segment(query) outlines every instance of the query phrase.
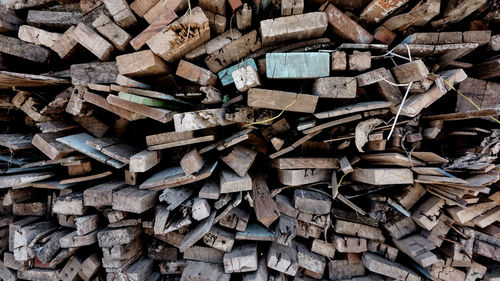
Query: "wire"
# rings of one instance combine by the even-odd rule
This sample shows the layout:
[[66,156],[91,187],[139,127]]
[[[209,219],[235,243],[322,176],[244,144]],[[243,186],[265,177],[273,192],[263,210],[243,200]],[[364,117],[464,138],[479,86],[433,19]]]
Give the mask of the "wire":
[[249,123],[243,126],[242,128],[248,127],[248,126],[260,124],[269,122],[278,118],[291,106],[294,105],[297,99],[296,97],[290,104],[289,104],[276,116],[265,120]]

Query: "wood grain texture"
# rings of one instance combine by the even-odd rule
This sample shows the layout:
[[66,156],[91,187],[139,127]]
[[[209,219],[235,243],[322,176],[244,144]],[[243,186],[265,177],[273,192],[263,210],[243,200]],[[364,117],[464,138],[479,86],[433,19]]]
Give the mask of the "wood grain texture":
[[253,88],[248,91],[248,97],[247,104],[252,107],[273,109],[278,110],[284,110],[286,107],[286,111],[312,113],[315,111],[318,100],[317,96],[280,91],[261,89]]
[[71,34],[72,38],[92,53],[99,59],[103,61],[107,61],[110,57],[113,51],[114,51],[114,47],[107,41],[86,25],[80,22]]
[[324,12],[312,12],[307,14],[295,15],[272,19],[264,20],[260,22],[260,29],[262,36],[262,45],[270,45],[290,40],[304,40],[321,37],[326,30],[328,23],[326,15]]
[[266,53],[266,74],[269,79],[306,79],[324,77],[330,76],[330,55],[327,53]]

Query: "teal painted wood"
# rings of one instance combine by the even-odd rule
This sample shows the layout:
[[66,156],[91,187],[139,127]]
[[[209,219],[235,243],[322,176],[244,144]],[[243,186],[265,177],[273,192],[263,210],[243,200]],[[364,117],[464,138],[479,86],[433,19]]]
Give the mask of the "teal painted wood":
[[82,133],[78,134],[72,135],[66,137],[58,138],[55,140],[77,150],[79,152],[93,158],[98,161],[111,166],[118,169],[124,167],[126,164],[116,160],[104,154],[98,150],[86,144],[86,140],[92,140],[96,139],[96,138],[86,133]]
[[306,79],[313,78],[328,77],[330,73],[330,57],[329,53],[266,53],[266,74],[269,79]]
[[218,76],[223,86],[226,86],[230,84],[234,83],[234,81],[232,77],[231,73],[239,68],[237,67],[246,67],[247,65],[251,65],[257,72],[258,70],[256,64],[254,60],[255,59],[249,59],[240,63],[239,65],[237,64],[223,70],[218,73]]
[[268,229],[264,227],[257,224],[249,224],[244,232],[237,232],[235,238],[238,239],[245,240],[266,241],[275,241],[276,239],[276,234]]

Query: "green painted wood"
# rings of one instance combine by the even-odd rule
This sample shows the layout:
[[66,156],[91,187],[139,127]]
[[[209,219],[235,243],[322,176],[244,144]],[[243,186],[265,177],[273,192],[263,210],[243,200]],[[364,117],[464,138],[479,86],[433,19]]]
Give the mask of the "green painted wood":
[[153,98],[145,97],[124,92],[122,92],[122,91],[118,93],[118,97],[121,99],[136,103],[154,107],[169,107],[169,103],[167,101]]
[[266,74],[269,79],[308,79],[313,78],[328,77],[330,73],[330,57],[329,53],[266,53]]
[[234,81],[232,77],[231,73],[239,68],[237,67],[245,67],[249,65],[251,65],[257,72],[258,70],[256,64],[254,60],[255,59],[249,59],[244,61],[239,64],[234,65],[219,72],[218,75],[219,79],[220,79],[223,86],[226,86],[231,84],[235,82]]

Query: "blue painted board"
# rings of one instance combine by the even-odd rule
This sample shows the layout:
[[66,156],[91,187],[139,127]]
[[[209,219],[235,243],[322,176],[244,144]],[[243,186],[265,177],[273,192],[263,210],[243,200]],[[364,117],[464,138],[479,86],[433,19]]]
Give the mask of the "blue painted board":
[[245,67],[249,65],[250,65],[257,71],[258,71],[257,66],[254,60],[255,59],[249,59],[244,61],[239,64],[236,64],[219,72],[218,75],[219,79],[220,79],[223,86],[226,86],[230,84],[234,83],[234,81],[232,77],[231,73],[239,68],[237,67]]
[[313,78],[328,77],[330,73],[330,57],[329,53],[304,53],[297,52],[293,53],[266,53],[266,74],[269,79],[308,79]]

